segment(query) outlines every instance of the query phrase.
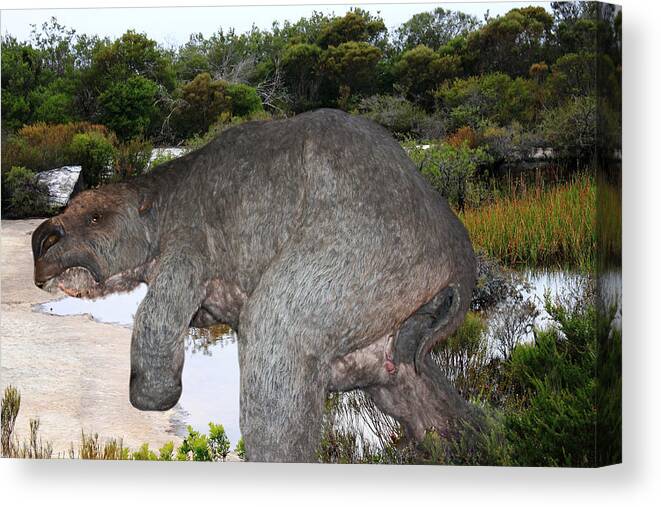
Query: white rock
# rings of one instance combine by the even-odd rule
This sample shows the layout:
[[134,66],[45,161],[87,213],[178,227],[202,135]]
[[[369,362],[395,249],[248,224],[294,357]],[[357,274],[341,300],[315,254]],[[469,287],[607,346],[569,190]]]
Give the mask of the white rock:
[[59,168],[38,173],[36,177],[37,181],[46,185],[48,189],[49,197],[49,204],[52,206],[65,206],[68,202],[71,195],[79,179],[82,168],[81,166],[66,166]]

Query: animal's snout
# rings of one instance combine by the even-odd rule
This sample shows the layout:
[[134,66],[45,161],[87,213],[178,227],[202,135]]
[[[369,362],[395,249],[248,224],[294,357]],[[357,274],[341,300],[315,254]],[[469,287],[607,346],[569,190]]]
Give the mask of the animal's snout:
[[45,255],[47,251],[60,241],[64,236],[64,231],[60,224],[55,223],[51,220],[47,220],[36,229],[32,237],[32,245],[34,260],[36,261]]

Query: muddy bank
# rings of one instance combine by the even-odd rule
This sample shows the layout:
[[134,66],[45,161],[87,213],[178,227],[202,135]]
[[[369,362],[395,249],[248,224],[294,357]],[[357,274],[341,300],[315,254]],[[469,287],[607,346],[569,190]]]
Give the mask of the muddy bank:
[[165,412],[142,412],[133,408],[128,401],[128,386],[131,330],[125,327],[96,322],[86,316],[54,316],[34,311],[33,305],[57,298],[36,288],[32,281],[32,260],[29,237],[41,220],[21,220],[17,221],[2,221],[1,251],[0,382],[2,389],[10,383],[20,390],[22,398],[16,430],[20,438],[27,437],[30,418],[40,417],[42,439],[52,441],[54,454],[66,452],[72,442],[77,446],[81,432],[97,432],[101,438],[122,437],[125,445],[136,449],[142,442],[149,442],[152,447],[158,447],[170,439],[179,444],[183,426],[183,412],[179,406]]

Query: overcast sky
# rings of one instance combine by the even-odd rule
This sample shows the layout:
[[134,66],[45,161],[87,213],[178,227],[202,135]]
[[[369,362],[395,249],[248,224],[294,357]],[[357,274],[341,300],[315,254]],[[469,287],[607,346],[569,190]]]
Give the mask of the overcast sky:
[[[358,5],[374,14],[378,11],[389,29],[396,27],[410,18],[415,13],[427,11],[439,6],[472,14],[481,19],[488,9],[491,16],[503,14],[513,8],[529,5],[540,5],[550,10],[550,2],[525,1],[521,2],[462,2],[381,4],[317,5],[189,7],[64,9],[3,9],[0,23],[3,36],[8,33],[22,40],[30,39],[31,23],[39,26],[54,15],[59,23],[74,29],[79,33],[94,34],[116,38],[130,29],[145,33],[159,43],[179,45],[187,41],[190,34],[200,32],[208,36],[222,28],[226,31],[232,27],[239,33],[249,30],[253,23],[261,29],[269,29],[273,21],[296,20],[310,15],[314,10],[328,13],[343,14],[353,5]],[[21,2],[10,2],[10,7],[24,7]]]

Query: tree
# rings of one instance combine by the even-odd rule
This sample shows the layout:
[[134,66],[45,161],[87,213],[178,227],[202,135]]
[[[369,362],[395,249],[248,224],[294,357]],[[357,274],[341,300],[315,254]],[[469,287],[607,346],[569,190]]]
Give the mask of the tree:
[[420,45],[424,45],[436,51],[456,37],[465,35],[480,27],[480,22],[473,16],[461,12],[448,10],[438,7],[433,11],[416,14],[398,28],[395,34],[395,42],[402,52],[414,48]]
[[315,106],[319,101],[319,90],[321,83],[321,69],[322,51],[319,46],[305,43],[299,43],[287,47],[283,54],[282,61],[285,83],[293,97],[293,108],[297,113]]
[[457,56],[442,56],[427,46],[420,45],[412,49],[404,52],[399,61],[395,64],[394,69],[397,84],[407,97],[429,110],[433,105],[433,93],[444,80],[458,75],[460,70],[460,62]]
[[336,98],[342,88],[349,94],[362,93],[368,93],[375,85],[374,77],[377,64],[381,57],[381,51],[367,42],[345,42],[336,47],[332,46],[325,51],[323,57],[323,71],[330,84],[331,96]]
[[158,114],[156,102],[158,87],[154,82],[141,76],[135,76],[123,81],[118,81],[111,84],[99,95],[100,113],[103,124],[112,129],[120,139],[126,140],[150,133],[155,125]]
[[489,20],[481,29],[471,33],[468,37],[468,51],[472,60],[475,73],[498,72],[503,72],[513,76],[525,76],[533,63],[547,60],[546,55],[548,44],[552,34],[553,18],[543,7],[524,7],[510,10],[507,14]]
[[333,46],[337,47],[344,43],[353,42],[360,42],[369,43],[377,46],[384,43],[387,30],[383,21],[381,18],[372,16],[370,13],[359,8],[355,8],[346,13],[344,17],[335,17],[323,27],[317,40],[317,44],[324,49]]
[[175,74],[169,59],[163,50],[159,48],[156,42],[145,35],[130,30],[110,44],[103,44],[94,52],[91,71],[100,92],[111,83],[115,83],[137,77],[141,77],[147,79],[169,91],[175,87]]

